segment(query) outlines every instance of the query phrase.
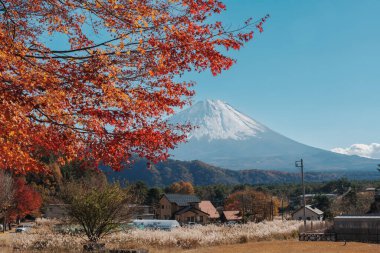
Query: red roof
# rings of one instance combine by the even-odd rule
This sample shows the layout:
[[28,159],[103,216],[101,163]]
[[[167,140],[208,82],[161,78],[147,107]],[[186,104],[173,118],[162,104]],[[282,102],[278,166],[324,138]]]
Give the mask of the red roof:
[[204,212],[208,214],[209,214],[209,218],[214,219],[216,219],[220,217],[219,213],[218,212],[210,201],[201,201],[199,204],[199,209]]
[[224,217],[225,217],[227,221],[241,220],[243,218],[239,215],[240,211],[223,211]]

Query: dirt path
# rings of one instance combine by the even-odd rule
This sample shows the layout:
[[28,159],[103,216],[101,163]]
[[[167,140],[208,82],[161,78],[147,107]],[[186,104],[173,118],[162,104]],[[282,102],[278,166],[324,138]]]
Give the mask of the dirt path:
[[345,246],[343,242],[301,242],[293,240],[288,241],[275,241],[255,242],[251,242],[243,244],[228,245],[194,249],[190,250],[182,250],[178,249],[166,250],[150,250],[151,253],[162,253],[166,252],[171,253],[257,253],[327,253],[371,253],[380,252],[380,244],[372,244],[348,242]]

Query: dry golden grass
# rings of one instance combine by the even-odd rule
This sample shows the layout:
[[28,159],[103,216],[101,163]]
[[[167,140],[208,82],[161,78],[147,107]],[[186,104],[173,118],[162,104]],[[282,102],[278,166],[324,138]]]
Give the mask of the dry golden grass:
[[[181,228],[170,232],[164,231],[142,230],[130,230],[126,233],[118,233],[107,237],[104,241],[108,248],[148,248],[151,253],[261,253],[353,253],[371,253],[380,252],[380,244],[370,244],[349,242],[344,247],[342,242],[300,242],[292,238],[296,237],[296,232],[300,226],[300,222],[287,222],[275,221],[273,222],[253,223],[231,227],[217,226],[213,225],[188,228]],[[29,233],[8,233],[4,235],[0,235],[0,253],[11,253],[15,247],[19,253],[28,253],[32,252],[45,253],[78,253],[82,252],[82,245],[84,241],[78,237],[60,233],[54,231],[54,222],[46,222],[44,223],[38,223]]]
[[7,232],[5,233],[0,232],[0,252],[3,253],[11,253],[12,251],[10,247],[11,243],[10,233]]
[[372,244],[349,242],[343,247],[344,242],[300,242],[296,240],[288,240],[286,241],[273,241],[251,242],[240,244],[207,247],[188,250],[175,249],[167,250],[150,249],[150,253],[221,253],[371,253],[380,252],[380,244]]
[[[134,229],[116,233],[107,237],[102,240],[109,248],[139,248],[143,247],[170,248],[176,248],[191,249],[201,247],[215,246],[220,245],[242,243],[250,241],[256,241],[280,239],[288,239],[296,237],[298,229],[302,224],[297,221],[274,221],[266,222],[258,223],[250,223],[228,227],[229,226],[206,225],[208,226],[196,226],[188,228],[179,228],[171,231],[145,230]],[[12,238],[11,246],[18,249],[27,250],[31,250],[35,249],[40,250],[59,249],[71,251],[76,251],[81,250],[84,240],[77,236],[59,232],[54,229],[54,223],[45,222],[39,223],[29,231],[25,233],[14,235]]]

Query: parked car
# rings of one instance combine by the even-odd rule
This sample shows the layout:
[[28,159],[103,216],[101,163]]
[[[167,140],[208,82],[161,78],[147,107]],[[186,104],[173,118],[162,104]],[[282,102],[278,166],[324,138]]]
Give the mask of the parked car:
[[15,231],[16,233],[20,233],[28,231],[30,228],[30,226],[21,225],[17,226],[17,227]]
[[0,224],[0,231],[3,231],[3,227],[4,228],[2,224]]

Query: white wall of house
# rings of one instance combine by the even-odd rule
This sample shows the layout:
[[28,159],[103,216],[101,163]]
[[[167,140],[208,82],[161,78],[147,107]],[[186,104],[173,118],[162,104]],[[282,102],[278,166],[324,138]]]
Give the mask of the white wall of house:
[[[313,220],[317,221],[318,220],[322,220],[323,218],[323,214],[318,214],[314,212],[309,209],[306,208],[306,220]],[[303,208],[300,209],[294,213],[293,212],[292,219],[295,220],[303,220]]]

